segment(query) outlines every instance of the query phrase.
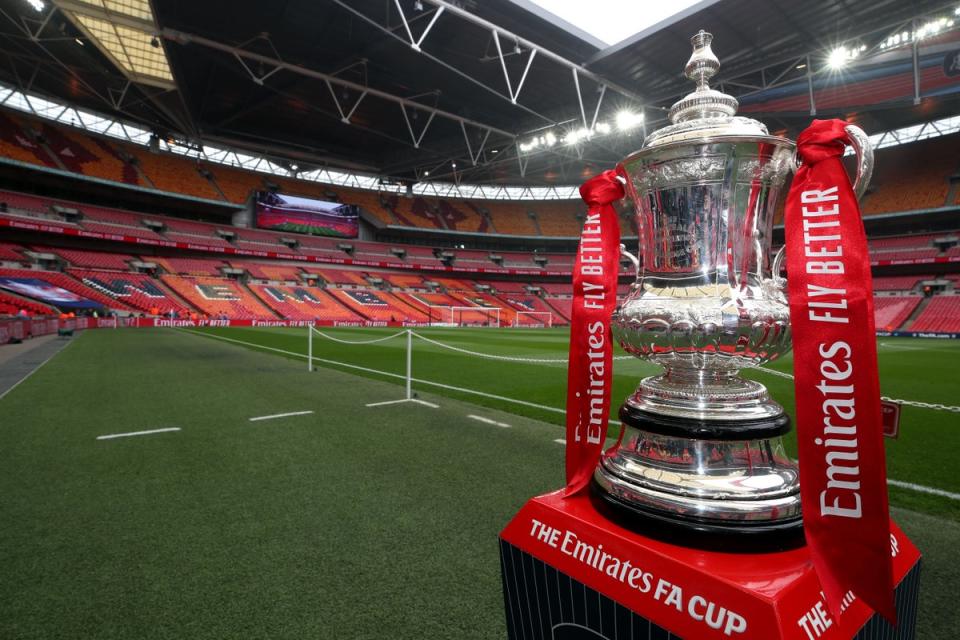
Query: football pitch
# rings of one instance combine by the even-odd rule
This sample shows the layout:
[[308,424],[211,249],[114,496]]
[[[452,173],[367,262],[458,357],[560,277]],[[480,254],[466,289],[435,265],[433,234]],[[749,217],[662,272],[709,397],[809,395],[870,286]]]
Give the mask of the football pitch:
[[[365,405],[404,397],[405,334],[372,344],[344,344],[390,337],[397,329],[326,329],[313,339],[316,372],[306,371],[307,329],[94,330],[83,334],[0,401],[0,638],[504,638],[496,534],[528,497],[562,486],[566,330],[418,328],[412,342],[413,391],[436,408],[418,404]],[[960,346],[951,342],[880,338],[881,390],[888,397],[948,407],[904,406],[900,438],[886,442],[894,516],[925,555],[918,639],[954,639],[960,618],[953,601],[960,579],[960,480],[955,461],[960,450],[956,366]],[[615,362],[614,405],[657,368],[630,357]],[[792,380],[768,371],[751,371],[746,375],[764,383],[789,412],[794,408]],[[790,372],[789,358],[770,366],[775,371]],[[155,432],[131,437],[99,438],[143,431]]]

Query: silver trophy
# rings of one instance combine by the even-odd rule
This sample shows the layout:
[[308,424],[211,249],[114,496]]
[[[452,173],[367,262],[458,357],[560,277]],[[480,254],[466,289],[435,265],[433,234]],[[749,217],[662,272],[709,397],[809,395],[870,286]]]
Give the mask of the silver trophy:
[[[636,208],[641,262],[633,287],[613,315],[613,333],[626,352],[664,367],[664,373],[644,379],[619,410],[624,432],[617,444],[604,453],[593,478],[597,492],[606,502],[646,518],[707,532],[797,532],[801,514],[797,465],[784,452],[782,436],[789,431],[789,418],[760,383],[739,377],[739,369],[761,366],[788,352],[791,346],[789,309],[780,272],[783,250],[773,257],[771,245],[775,211],[786,195],[789,178],[797,166],[794,141],[769,134],[762,122],[736,115],[738,100],[707,85],[721,65],[711,49],[712,34],[701,31],[691,39],[694,51],[685,68],[685,76],[696,82],[696,90],[674,104],[669,113],[671,124],[649,135],[642,148],[622,161],[628,175],[627,191]],[[873,154],[864,131],[851,125],[847,129],[858,158],[855,192],[861,196],[872,174]]]

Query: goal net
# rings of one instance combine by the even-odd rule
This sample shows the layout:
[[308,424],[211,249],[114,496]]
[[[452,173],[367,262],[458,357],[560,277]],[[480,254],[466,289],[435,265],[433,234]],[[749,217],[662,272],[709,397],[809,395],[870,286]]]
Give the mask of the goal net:
[[513,327],[552,327],[553,314],[549,312],[523,311],[517,311]]
[[479,326],[500,327],[500,313],[501,309],[498,307],[457,307],[451,307],[451,311],[453,316],[453,322],[458,326]]
[[440,326],[485,326],[500,327],[500,307],[459,306],[447,306],[429,305],[428,310],[429,321],[431,325]]
[[453,315],[452,307],[440,305],[428,305],[428,316],[430,324],[436,326],[455,326]]

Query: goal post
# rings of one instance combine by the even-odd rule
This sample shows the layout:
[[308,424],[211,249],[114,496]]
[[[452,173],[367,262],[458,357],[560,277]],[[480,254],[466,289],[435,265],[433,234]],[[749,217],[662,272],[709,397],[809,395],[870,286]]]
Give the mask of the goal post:
[[479,326],[500,327],[500,315],[501,309],[497,307],[473,306],[457,306],[451,308],[453,319],[453,323],[459,326]]
[[443,305],[428,305],[428,321],[430,325],[435,325],[450,326],[455,324],[452,307]]
[[[538,311],[517,311],[513,327],[527,326],[525,327],[552,327],[553,316],[552,312]],[[524,319],[529,319],[525,323]]]

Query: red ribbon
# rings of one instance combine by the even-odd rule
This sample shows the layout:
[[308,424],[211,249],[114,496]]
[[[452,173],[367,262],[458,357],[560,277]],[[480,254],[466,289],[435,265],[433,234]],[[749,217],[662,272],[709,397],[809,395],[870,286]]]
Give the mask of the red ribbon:
[[599,459],[606,436],[610,404],[612,376],[612,338],[610,330],[610,319],[616,304],[619,263],[620,230],[616,212],[612,203],[623,198],[624,190],[617,171],[606,171],[580,186],[580,195],[588,205],[573,273],[574,294],[571,319],[566,412],[566,497],[575,494],[587,487]]
[[802,161],[787,198],[785,221],[794,361],[797,431],[799,444],[801,496],[806,539],[829,605],[836,615],[849,590],[890,621],[895,619],[886,474],[875,336],[872,285],[867,244],[857,200],[841,161],[848,138],[843,120],[817,120],[798,137],[798,153]]

